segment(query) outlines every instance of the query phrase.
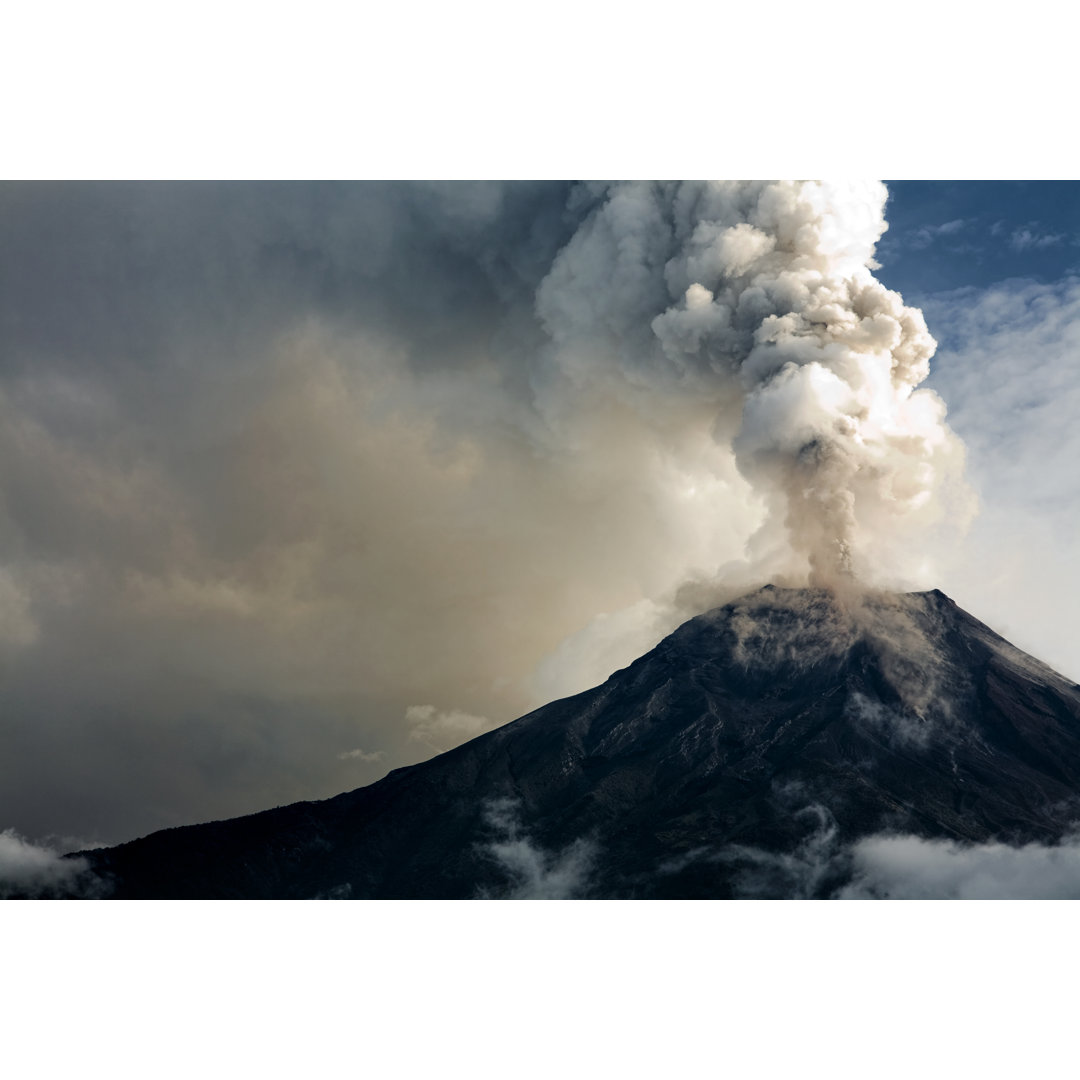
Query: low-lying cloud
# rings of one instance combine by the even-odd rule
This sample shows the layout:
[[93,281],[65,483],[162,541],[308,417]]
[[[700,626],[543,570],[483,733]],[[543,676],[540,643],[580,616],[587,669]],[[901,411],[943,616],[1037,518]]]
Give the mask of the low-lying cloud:
[[481,899],[546,900],[582,899],[588,895],[591,875],[597,852],[595,844],[586,839],[578,839],[562,850],[554,852],[544,850],[535,844],[524,830],[520,820],[520,805],[514,799],[492,800],[485,808],[484,823],[495,835],[481,846],[481,850],[507,876],[508,884],[502,891],[482,894]]
[[837,894],[842,899],[1080,899],[1080,838],[1070,837],[1055,845],[1028,844],[1020,846],[995,843],[965,845],[954,841],[929,840],[911,836],[874,836],[858,841],[851,850],[855,878]]
[[29,842],[11,828],[0,831],[0,899],[37,899],[70,898],[95,899],[104,897],[108,891],[107,885],[90,871],[89,863],[82,858],[67,859],[51,848]]
[[830,812],[820,804],[811,804],[793,816],[813,826],[806,837],[792,852],[772,852],[750,846],[733,845],[722,850],[716,857],[716,861],[726,862],[738,867],[734,880],[736,896],[742,898],[807,900],[819,898],[825,884],[836,876],[836,869],[840,856],[837,851],[837,826]]
[[736,896],[741,899],[926,900],[1015,899],[1080,899],[1080,835],[1068,835],[1056,844],[971,843],[886,833],[864,837],[851,844],[840,843],[835,819],[825,806],[813,802],[792,815],[809,827],[804,839],[790,851],[773,851],[742,845],[701,848],[658,868],[659,873],[677,873],[694,860],[731,865]]

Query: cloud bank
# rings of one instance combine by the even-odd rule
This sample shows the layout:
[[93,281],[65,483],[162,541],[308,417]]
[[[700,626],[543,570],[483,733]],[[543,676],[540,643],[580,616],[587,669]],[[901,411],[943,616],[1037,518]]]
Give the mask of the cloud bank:
[[854,880],[837,894],[842,899],[1080,899],[1080,841],[1074,836],[1057,845],[1027,844],[1019,847],[1002,844],[963,845],[955,842],[925,840],[914,836],[884,836],[862,839],[853,848]]
[[852,843],[840,842],[834,815],[821,803],[810,803],[793,812],[793,818],[807,826],[806,836],[792,851],[780,852],[736,844],[720,848],[703,847],[658,867],[658,874],[678,873],[693,861],[723,863],[733,867],[735,897],[741,899],[928,900],[1012,899],[1047,900],[1080,898],[1080,838],[1071,834],[1055,844],[962,843],[957,841],[931,840],[912,835],[882,833],[864,837]]

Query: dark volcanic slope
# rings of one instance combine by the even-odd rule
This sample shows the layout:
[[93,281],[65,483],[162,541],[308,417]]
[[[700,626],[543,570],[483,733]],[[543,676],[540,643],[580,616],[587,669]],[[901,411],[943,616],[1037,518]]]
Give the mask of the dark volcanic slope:
[[941,838],[1054,841],[1080,816],[1080,688],[1010,645],[939,593],[870,594],[842,601],[828,592],[766,588],[686,623],[646,655],[593,690],[558,702],[420,765],[394,771],[378,783],[322,802],[301,803],[234,820],[169,830],[87,856],[120,898],[467,898],[479,895],[584,895],[610,897],[723,897],[732,895],[742,849],[791,853],[826,821],[840,842],[888,829]]

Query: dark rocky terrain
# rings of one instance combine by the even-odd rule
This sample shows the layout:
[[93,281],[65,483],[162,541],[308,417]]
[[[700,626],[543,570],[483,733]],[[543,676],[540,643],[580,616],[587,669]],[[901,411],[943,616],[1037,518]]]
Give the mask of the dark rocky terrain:
[[113,848],[81,853],[115,898],[456,898],[524,896],[635,898],[832,895],[851,872],[842,852],[858,838],[887,832],[962,841],[1057,842],[1080,820],[1080,688],[1015,648],[939,592],[851,595],[768,587],[687,622],[644,656],[594,689],[549,705],[427,762],[394,771],[375,784],[321,802],[304,802],[237,819],[167,830]]

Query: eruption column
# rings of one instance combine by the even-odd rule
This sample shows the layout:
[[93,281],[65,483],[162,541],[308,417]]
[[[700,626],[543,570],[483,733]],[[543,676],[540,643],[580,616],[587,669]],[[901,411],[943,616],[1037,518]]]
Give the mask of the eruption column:
[[944,405],[932,391],[919,389],[936,346],[920,313],[874,278],[873,247],[884,231],[885,187],[879,183],[757,182],[701,183],[613,185],[560,254],[538,292],[538,311],[554,343],[554,364],[579,389],[594,382],[649,409],[648,395],[695,396],[715,405],[714,439],[730,447],[739,470],[763,499],[768,511],[763,533],[770,537],[780,522],[786,532],[790,574],[818,583],[853,574],[865,575],[904,533],[931,525],[942,516],[944,483],[962,469],[962,446],[944,423]]

